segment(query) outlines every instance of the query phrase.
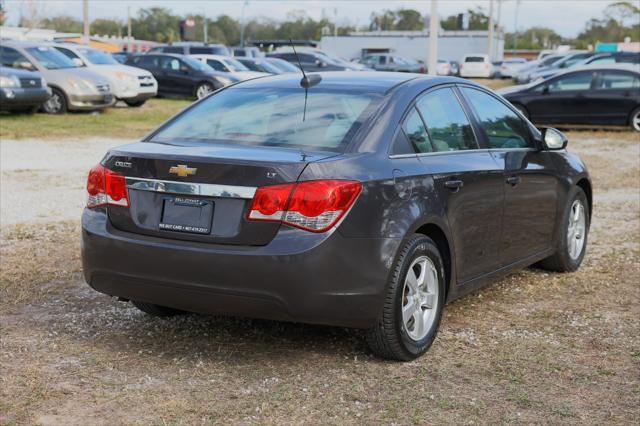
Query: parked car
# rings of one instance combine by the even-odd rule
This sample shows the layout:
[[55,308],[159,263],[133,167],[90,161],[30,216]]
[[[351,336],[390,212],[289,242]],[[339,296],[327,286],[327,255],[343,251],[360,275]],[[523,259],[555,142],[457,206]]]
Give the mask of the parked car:
[[592,201],[590,177],[580,158],[566,150],[567,140],[557,129],[537,130],[503,99],[477,84],[452,77],[426,77],[397,73],[328,73],[309,74],[307,80],[293,74],[254,79],[225,88],[173,117],[140,142],[114,148],[89,172],[87,205],[82,218],[82,261],[85,280],[97,291],[126,300],[150,315],[165,316],[191,311],[363,328],[373,353],[386,358],[410,361],[424,353],[436,338],[444,304],[514,270],[539,262],[541,267],[557,271],[574,271],[581,265],[586,249]]
[[269,75],[263,72],[258,72],[251,70],[235,58],[216,55],[190,55],[191,57],[200,61],[206,64],[215,70],[225,74],[227,76],[231,76],[236,77],[239,81]]
[[438,75],[446,76],[454,74],[452,72],[452,67],[450,61],[442,59],[437,60],[437,66],[436,70]]
[[547,66],[540,67],[529,74],[529,80],[534,81],[540,79],[545,79],[561,72],[568,68],[585,60],[594,55],[594,52],[581,52],[567,55]]
[[482,54],[471,54],[463,57],[460,66],[460,76],[467,78],[490,78],[493,73],[493,66],[488,55]]
[[48,45],[55,48],[79,65],[84,66],[108,80],[112,92],[116,99],[124,102],[131,107],[140,107],[150,98],[156,96],[158,88],[157,82],[151,73],[145,70],[118,63],[111,55],[100,50],[83,45],[67,43],[63,44],[55,43]]
[[257,58],[261,58],[265,56],[263,52],[261,52],[259,48],[251,46],[246,46],[242,47],[234,47],[230,48],[231,52],[234,57],[244,57]]
[[451,71],[451,75],[454,76],[459,76],[460,70],[460,63],[457,61],[450,61]]
[[535,82],[525,86],[517,86],[503,89],[498,91],[529,119],[534,123],[553,124],[573,124],[598,126],[611,125],[629,126],[640,132],[640,71],[637,66],[623,64],[615,65],[591,65],[575,67],[543,81]]
[[527,64],[527,60],[523,58],[511,57],[513,58],[505,58],[500,65],[500,69],[499,73],[501,78],[512,78],[516,72]]
[[52,47],[35,42],[3,40],[0,50],[0,63],[7,67],[25,69],[31,71],[38,71],[46,81],[51,90],[51,95],[42,107],[45,112],[53,114],[60,114],[69,111],[92,111],[101,109],[111,106],[115,101],[108,82],[104,77],[84,67],[80,67],[62,53]]
[[227,56],[231,56],[231,52],[225,45],[219,44],[207,44],[199,42],[173,42],[175,43],[152,47],[147,53],[157,54],[158,53],[166,53],[190,55],[201,54],[205,54]]
[[603,53],[596,54],[575,65],[595,65],[612,64],[619,63],[640,64],[640,52],[609,52]]
[[289,72],[293,72],[300,73],[300,69],[287,61],[277,58],[254,58],[236,57],[237,60],[250,70],[262,73],[275,74],[281,74]]
[[372,69],[379,71],[410,72],[408,73],[422,73],[426,72],[426,67],[420,62],[385,53],[381,53],[379,54],[373,54],[363,57],[360,63]]
[[500,69],[503,62],[501,61],[493,61],[491,64],[491,73],[490,78],[494,79],[497,78],[502,78],[501,76]]
[[550,65],[562,59],[565,55],[560,55],[556,54],[554,55],[548,55],[541,59],[536,61],[532,61],[518,70],[512,78],[515,84],[525,84],[531,81],[531,74],[535,72],[539,69]]
[[40,107],[51,95],[51,89],[47,86],[46,82],[39,73],[25,70],[11,68],[0,65],[0,111],[17,111],[31,113],[35,113]]
[[297,56],[292,50],[284,49],[279,49],[278,51],[266,54],[268,58],[279,58],[287,61],[295,66],[299,66],[298,61],[298,57],[303,68],[306,72],[325,71],[353,71],[357,68],[350,64],[336,62],[331,58],[319,52],[305,49],[296,50]]
[[199,99],[206,96],[211,92],[240,80],[239,78],[213,70],[212,68],[198,60],[185,55],[173,54],[144,54],[134,56],[128,60],[126,64],[144,69],[152,73],[158,84],[158,94],[164,96],[184,96]]

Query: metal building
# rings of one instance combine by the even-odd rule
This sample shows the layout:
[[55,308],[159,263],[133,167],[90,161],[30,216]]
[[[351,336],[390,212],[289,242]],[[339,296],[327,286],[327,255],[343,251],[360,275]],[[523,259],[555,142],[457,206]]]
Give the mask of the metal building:
[[[412,58],[427,63],[429,54],[429,31],[389,31],[353,32],[346,36],[322,36],[320,47],[323,51],[339,57],[350,59],[359,58],[369,53],[392,53],[397,56]],[[469,54],[489,54],[489,31],[446,31],[440,30],[438,41],[438,59],[460,61],[463,56]],[[494,36],[494,51],[493,60],[502,60],[504,52],[504,38],[501,32],[495,31]]]

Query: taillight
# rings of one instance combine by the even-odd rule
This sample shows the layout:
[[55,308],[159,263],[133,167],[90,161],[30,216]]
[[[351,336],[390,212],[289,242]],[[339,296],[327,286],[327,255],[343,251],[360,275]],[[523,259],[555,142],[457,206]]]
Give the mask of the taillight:
[[295,183],[262,187],[257,189],[248,216],[248,220],[256,220],[280,222],[312,232],[323,232],[332,228],[344,215],[352,205],[361,190],[361,184],[355,181],[333,180],[318,180]]
[[105,168],[100,163],[90,170],[87,181],[87,207],[92,208],[104,205],[115,205],[125,207],[129,206],[128,195],[124,176]]

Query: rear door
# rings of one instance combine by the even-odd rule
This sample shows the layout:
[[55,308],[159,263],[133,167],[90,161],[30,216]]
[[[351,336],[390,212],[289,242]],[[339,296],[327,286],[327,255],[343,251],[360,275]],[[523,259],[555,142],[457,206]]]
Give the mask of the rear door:
[[615,70],[599,70],[597,75],[593,90],[589,91],[585,96],[593,108],[589,113],[592,118],[592,123],[610,124],[619,125],[626,125],[631,112],[637,105],[640,89],[640,75],[630,72]]
[[582,71],[567,74],[552,78],[545,84],[541,85],[536,89],[534,98],[527,105],[532,122],[550,124],[556,123],[565,124],[591,124],[590,113],[595,105],[587,96],[592,87],[595,75],[594,71]]
[[502,171],[488,151],[480,149],[470,119],[459,101],[458,94],[454,87],[444,87],[430,91],[418,98],[415,112],[410,113],[405,122],[404,129],[417,150],[426,174],[432,174],[439,200],[446,207],[446,214],[453,237],[458,281],[465,282],[495,270],[499,264],[500,234],[504,193]]
[[506,104],[492,94],[476,88],[461,87],[461,91],[472,108],[480,125],[482,136],[492,155],[498,163],[502,171],[501,184],[504,190],[504,209],[501,242],[501,264],[505,266],[541,252],[551,247],[557,210],[557,176],[550,152],[538,150],[530,134],[527,123]]

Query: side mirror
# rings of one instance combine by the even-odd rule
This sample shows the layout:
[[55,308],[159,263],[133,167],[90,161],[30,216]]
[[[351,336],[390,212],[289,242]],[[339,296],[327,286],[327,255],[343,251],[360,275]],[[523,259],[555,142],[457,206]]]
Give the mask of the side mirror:
[[324,62],[318,59],[315,63],[316,63],[316,66],[322,68],[322,67],[326,67],[327,64]]
[[80,58],[72,58],[72,62],[77,66],[79,67],[86,66]]
[[26,61],[20,61],[15,64],[16,69],[17,68],[26,70],[31,71],[35,70],[35,68],[30,62]]
[[542,140],[545,150],[561,150],[565,149],[568,143],[568,139],[563,133],[558,130],[550,127],[542,128]]

